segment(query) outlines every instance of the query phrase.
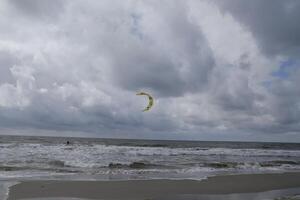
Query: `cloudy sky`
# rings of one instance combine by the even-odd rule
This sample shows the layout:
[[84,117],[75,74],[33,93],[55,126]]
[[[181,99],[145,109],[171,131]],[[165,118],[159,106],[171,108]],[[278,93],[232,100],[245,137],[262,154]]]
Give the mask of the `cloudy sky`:
[[[300,142],[300,0],[253,0],[249,1],[235,0],[163,0],[100,0],[0,0],[0,134],[60,135],[132,138],[220,140],[290,141]],[[137,91],[147,91],[155,97],[155,105],[150,112],[140,112],[147,104],[147,98],[135,95]]]

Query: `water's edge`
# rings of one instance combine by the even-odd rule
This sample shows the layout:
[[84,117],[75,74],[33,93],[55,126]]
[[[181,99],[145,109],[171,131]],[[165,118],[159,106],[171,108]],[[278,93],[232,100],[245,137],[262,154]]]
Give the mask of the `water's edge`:
[[10,187],[13,187],[11,186],[16,185],[20,183],[19,181],[0,181],[0,199],[2,200],[6,200],[8,198],[9,192]]

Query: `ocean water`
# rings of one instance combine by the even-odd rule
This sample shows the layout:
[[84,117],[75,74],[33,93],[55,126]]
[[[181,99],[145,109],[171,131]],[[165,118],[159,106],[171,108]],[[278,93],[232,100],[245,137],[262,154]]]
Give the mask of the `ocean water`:
[[[0,180],[49,179],[68,179],[93,180],[148,179],[162,178],[177,179],[202,179],[210,176],[228,174],[258,173],[300,171],[300,144],[290,143],[221,142],[176,141],[101,139],[83,138],[41,137],[5,136],[0,136]],[[70,144],[65,143],[70,140]]]
[[[8,187],[16,183],[21,180],[38,180],[42,179],[65,180],[123,180],[146,179],[194,179],[199,180],[204,179],[209,176],[233,174],[270,173],[276,173],[296,171],[300,171],[300,144],[292,143],[274,143],[238,142],[172,141],[147,140],[104,139],[84,138],[44,137],[5,136],[0,136],[0,199],[5,199],[8,191]],[[185,196],[184,198],[197,199],[202,199],[202,197],[189,197]],[[207,199],[207,195],[203,197]]]

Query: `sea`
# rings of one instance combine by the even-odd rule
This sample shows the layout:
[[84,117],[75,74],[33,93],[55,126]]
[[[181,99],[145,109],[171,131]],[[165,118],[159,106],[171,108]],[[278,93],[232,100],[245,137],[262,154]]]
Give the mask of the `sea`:
[[300,143],[279,143],[257,142],[231,142],[197,141],[151,140],[113,139],[85,138],[55,137],[20,136],[0,136],[0,198],[7,193],[8,186],[21,180],[115,180],[158,179],[192,179],[201,180],[210,176],[234,174],[269,173],[276,173],[300,171]]

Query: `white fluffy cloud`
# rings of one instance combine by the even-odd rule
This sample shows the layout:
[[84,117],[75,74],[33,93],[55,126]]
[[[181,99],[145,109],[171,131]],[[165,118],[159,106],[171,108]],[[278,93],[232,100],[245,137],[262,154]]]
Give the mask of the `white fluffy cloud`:
[[[246,21],[237,10],[245,8],[238,3],[229,1],[219,4],[206,1],[132,1],[91,1],[75,0],[69,1],[5,0],[0,3],[0,129],[14,133],[87,135],[113,137],[200,139],[210,139],[283,140],[300,140],[300,136],[296,134],[300,129],[300,113],[298,81],[297,58],[295,52],[287,51],[288,38],[284,38],[282,29],[282,44],[269,46],[267,39],[273,26],[268,20],[261,21],[270,27],[264,33],[257,31],[255,13],[251,11]],[[147,90],[155,96],[155,107],[149,112],[142,114],[141,110],[146,103],[144,99],[134,96],[138,90]],[[291,62],[287,68],[288,76],[280,77],[282,62]],[[279,77],[271,74],[279,70]],[[300,48],[293,43],[292,49]],[[284,46],[282,51],[277,47]]]

